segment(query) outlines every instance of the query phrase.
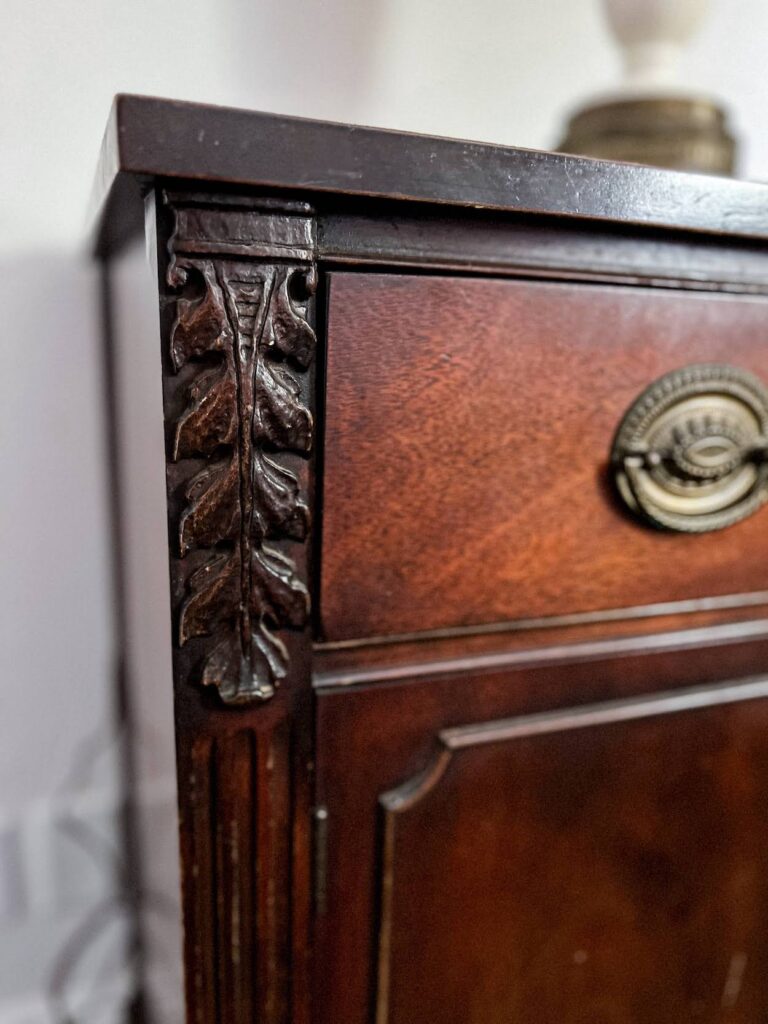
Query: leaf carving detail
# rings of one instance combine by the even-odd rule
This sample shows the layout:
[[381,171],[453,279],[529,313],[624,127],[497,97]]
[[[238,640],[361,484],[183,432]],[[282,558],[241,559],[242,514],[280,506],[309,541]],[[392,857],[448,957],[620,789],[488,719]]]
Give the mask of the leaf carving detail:
[[217,625],[235,617],[240,603],[240,578],[239,559],[235,553],[215,556],[198,568],[189,579],[189,595],[182,607],[179,626],[181,643],[198,636],[211,635]]
[[172,365],[177,372],[186,367],[186,406],[176,421],[172,442],[172,460],[196,459],[196,467],[183,489],[185,505],[178,524],[179,550],[182,560],[195,550],[209,550],[210,556],[189,575],[179,619],[179,644],[208,637],[200,677],[201,684],[216,687],[225,703],[267,698],[288,671],[288,651],[278,631],[305,625],[309,610],[309,593],[289,555],[264,541],[305,540],[310,516],[296,476],[278,458],[280,452],[305,454],[311,450],[313,422],[291,365],[301,371],[310,366],[316,342],[314,332],[292,294],[292,284],[297,274],[311,286],[314,278],[305,267],[273,266],[190,257],[180,262],[202,286],[198,297],[179,297],[170,342]]
[[215,270],[211,261],[205,261],[197,267],[203,277],[205,288],[203,296],[197,299],[178,298],[177,303],[177,317],[171,332],[171,356],[174,367],[177,371],[191,359],[213,351],[221,351],[231,348],[233,339],[231,328],[227,320],[223,296],[215,277]]
[[283,536],[299,542],[306,537],[308,526],[308,509],[300,499],[298,483],[294,475],[261,453],[254,458],[254,467],[252,483],[254,496],[254,517],[263,536],[277,538]]
[[220,541],[237,538],[240,530],[239,479],[236,460],[231,458],[222,463],[208,465],[191,479],[185,493],[189,503],[181,517],[179,525],[179,545],[182,556],[193,547],[211,547]]
[[305,452],[310,449],[312,434],[312,418],[308,409],[302,404],[299,386],[288,372],[277,366],[265,365],[257,370],[259,386],[255,393],[254,442],[265,441],[279,449]]
[[222,444],[233,444],[237,437],[237,385],[234,372],[228,364],[200,374],[190,388],[188,407],[178,422],[176,428],[173,453],[175,459],[210,454]]
[[275,347],[282,355],[291,359],[302,369],[306,369],[312,361],[316,340],[314,332],[306,320],[295,308],[290,296],[290,284],[298,271],[294,269],[284,273],[276,289],[273,314],[267,326],[266,335],[266,343],[268,347]]
[[296,574],[292,561],[277,550],[265,547],[254,551],[252,561],[252,580],[251,601],[254,612],[260,617],[268,619],[276,625],[284,624],[299,627],[305,622],[309,609],[309,595],[306,587]]
[[236,627],[231,627],[222,640],[213,648],[206,661],[203,671],[201,681],[203,685],[217,688],[222,698],[227,702],[237,702],[239,689],[238,683],[242,675],[241,663],[242,659],[241,647],[237,634]]

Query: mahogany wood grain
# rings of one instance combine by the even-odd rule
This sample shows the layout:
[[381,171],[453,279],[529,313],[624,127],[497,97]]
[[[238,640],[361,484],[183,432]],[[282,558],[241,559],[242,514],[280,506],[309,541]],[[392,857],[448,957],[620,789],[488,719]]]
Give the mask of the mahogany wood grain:
[[627,704],[616,702],[580,714],[563,712],[446,731],[430,769],[382,797],[381,912],[377,983],[377,1024],[508,1024],[626,1024],[718,1024],[724,1020],[752,1024],[768,1014],[768,881],[764,869],[768,847],[768,701],[749,697],[768,695],[768,678],[757,683],[685,694],[685,702],[710,701],[712,706],[680,712],[674,697]]
[[[518,1020],[557,1024],[565,996],[576,998],[567,1021],[656,1024],[698,1019],[675,1014],[687,998],[704,1001],[705,1020],[755,1021],[766,1004],[764,915],[754,911],[768,902],[768,885],[759,866],[768,852],[764,809],[768,776],[765,703],[751,703],[741,711],[686,712],[650,726],[597,727],[533,742],[525,756],[508,743],[476,760],[471,751],[456,758],[456,788],[435,786],[436,804],[424,800],[426,818],[408,832],[411,842],[404,885],[394,893],[398,912],[411,916],[398,930],[390,983],[398,989],[395,1021],[477,1022]],[[484,673],[469,670],[425,679],[321,692],[318,696],[318,795],[328,814],[326,912],[316,920],[315,1004],[319,1024],[368,1024],[377,996],[383,845],[381,798],[434,767],[442,730],[700,685],[758,674],[768,665],[768,642],[764,639],[694,653],[691,649]],[[721,998],[732,956],[745,951],[752,963],[737,1015],[713,1017],[712,1000]],[[500,983],[497,960],[520,982],[514,998]],[[623,967],[611,978],[611,943],[626,954]],[[589,918],[593,947],[576,933]],[[572,954],[585,949],[593,960],[575,965]],[[594,880],[594,902],[577,878]],[[658,971],[658,991],[648,980],[648,970]],[[418,944],[426,953],[406,964]],[[694,940],[696,922],[709,930]],[[657,1012],[646,985],[659,999]],[[642,929],[633,914],[646,914]],[[539,861],[542,875],[528,874]]]
[[768,542],[764,512],[722,532],[693,536],[658,532],[633,520],[614,497],[607,466],[613,436],[623,414],[641,391],[664,372],[695,362],[728,362],[768,379],[768,305],[763,298],[677,293],[617,287],[369,274],[330,274],[321,599],[323,637],[329,641],[607,609],[763,589]]

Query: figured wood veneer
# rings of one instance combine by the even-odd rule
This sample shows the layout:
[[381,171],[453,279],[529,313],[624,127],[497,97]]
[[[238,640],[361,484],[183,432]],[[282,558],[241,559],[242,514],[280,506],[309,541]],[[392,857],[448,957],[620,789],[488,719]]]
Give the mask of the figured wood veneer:
[[[317,742],[319,798],[328,811],[327,892],[325,913],[317,922],[316,1004],[319,1024],[368,1024],[388,972],[391,1022],[431,1020],[438,1024],[505,1024],[521,1011],[526,1024],[557,1024],[563,990],[575,997],[573,1022],[602,1020],[593,1001],[602,986],[610,996],[603,1009],[610,1024],[695,1024],[696,1016],[671,1016],[687,992],[680,979],[692,961],[691,927],[700,914],[718,922],[697,938],[696,962],[712,963],[713,976],[706,981],[709,1019],[713,1020],[713,992],[724,987],[730,958],[743,947],[727,944],[747,932],[758,967],[739,1024],[754,1024],[748,1010],[764,1005],[765,932],[748,904],[768,900],[763,875],[754,870],[768,855],[768,836],[762,796],[768,765],[764,701],[726,687],[726,697],[752,697],[750,703],[717,703],[719,680],[747,678],[765,670],[768,639],[725,641],[718,647],[627,651],[583,661],[517,665],[320,691],[318,699]],[[663,980],[664,1003],[646,1003],[638,1017],[628,1013],[629,1000],[643,1001],[649,985],[629,956],[612,981],[609,949],[595,928],[583,943],[565,947],[576,940],[579,921],[600,913],[587,894],[593,879],[610,915],[605,938],[627,949],[635,942]],[[569,988],[577,950],[587,950],[593,961],[580,977],[593,984],[591,992]],[[656,924],[663,953],[656,963],[652,937],[638,934],[633,906]],[[728,886],[746,885],[738,910],[729,907]],[[506,971],[517,971],[518,986],[493,992]],[[625,885],[606,890],[609,873],[627,872]],[[626,863],[619,847],[598,845],[624,832]],[[665,880],[672,879],[681,903],[665,896]],[[388,819],[394,817],[394,846],[386,847]],[[685,711],[687,695],[691,708],[715,701],[715,710]],[[746,884],[739,874],[746,858],[752,872]],[[718,890],[698,884],[706,872]],[[440,764],[450,743],[450,765]],[[551,988],[543,982],[557,968]]]
[[754,769],[768,757],[768,678],[581,709],[449,729],[440,733],[440,751],[424,773],[381,797],[384,820],[381,857],[382,904],[378,963],[376,1024],[507,1024],[580,1024],[585,1021],[753,1023],[768,1013],[768,996],[761,981],[768,966],[768,929],[764,866],[768,850],[768,778]]
[[332,641],[570,614],[763,590],[768,544],[765,513],[718,533],[695,537],[660,532],[637,523],[614,497],[608,466],[614,433],[625,411],[644,388],[663,373],[693,362],[727,362],[749,370],[768,382],[768,301],[761,299],[584,285],[333,273],[330,279],[321,605],[323,638]]

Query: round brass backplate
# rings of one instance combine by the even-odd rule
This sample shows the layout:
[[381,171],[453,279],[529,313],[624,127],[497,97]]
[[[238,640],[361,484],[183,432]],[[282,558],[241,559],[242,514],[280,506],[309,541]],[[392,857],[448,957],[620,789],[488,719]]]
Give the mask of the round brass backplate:
[[619,493],[631,510],[658,528],[687,532],[703,532],[724,528],[748,516],[768,499],[768,391],[754,374],[723,364],[697,364],[666,374],[651,385],[636,399],[619,426],[613,445],[611,461]]

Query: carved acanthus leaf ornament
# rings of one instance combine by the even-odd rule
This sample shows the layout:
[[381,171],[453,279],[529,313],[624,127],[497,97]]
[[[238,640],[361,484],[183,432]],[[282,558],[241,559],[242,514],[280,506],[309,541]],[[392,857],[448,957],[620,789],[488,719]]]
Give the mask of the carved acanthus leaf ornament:
[[186,290],[176,301],[176,315],[170,338],[170,359],[175,373],[193,368],[183,411],[174,424],[171,460],[196,462],[183,488],[183,508],[178,523],[178,545],[182,563],[191,563],[178,616],[178,644],[202,637],[209,638],[199,682],[216,687],[227,704],[269,698],[288,671],[288,651],[279,631],[305,626],[309,610],[309,592],[283,542],[304,542],[309,528],[309,510],[301,492],[299,478],[285,454],[306,455],[312,447],[313,419],[302,393],[302,376],[313,361],[317,338],[306,317],[307,302],[315,287],[314,267],[286,262],[208,257],[175,253],[169,272],[169,284]]

